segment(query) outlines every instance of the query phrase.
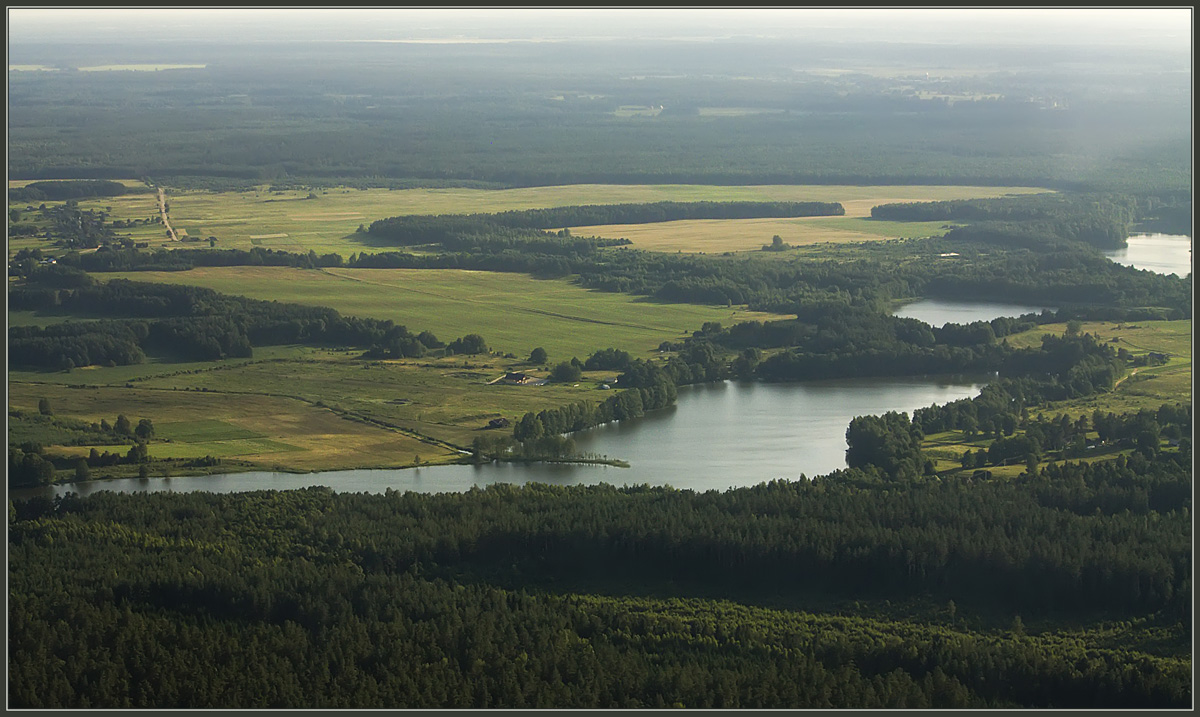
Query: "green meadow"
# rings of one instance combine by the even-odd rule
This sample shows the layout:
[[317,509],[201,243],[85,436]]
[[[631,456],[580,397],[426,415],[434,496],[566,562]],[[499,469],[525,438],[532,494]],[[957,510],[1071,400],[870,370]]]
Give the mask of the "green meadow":
[[[121,413],[135,422],[150,417],[157,430],[149,449],[154,458],[233,457],[262,466],[294,470],[411,465],[418,454],[423,464],[453,461],[494,418],[518,419],[526,412],[553,408],[577,401],[600,401],[609,394],[600,385],[616,377],[612,371],[589,372],[574,384],[525,385],[488,384],[509,371],[522,371],[544,378],[549,369],[495,356],[465,356],[425,360],[361,360],[359,351],[318,350],[277,348],[274,357],[203,364],[150,363],[137,367],[105,367],[67,372],[16,372],[10,375],[9,408],[36,413],[40,398],[47,398],[57,414],[90,422],[113,421]],[[54,452],[84,456],[90,447],[54,447]],[[256,348],[257,357],[273,352]]]
[[[150,456],[156,460],[210,457],[235,460],[268,470],[307,471],[363,467],[399,467],[412,465],[417,455],[425,465],[456,460],[460,453],[440,441],[375,422],[351,419],[320,401],[319,368],[309,367],[317,378],[311,395],[298,395],[287,383],[291,370],[250,372],[248,379],[239,373],[248,369],[247,365],[227,371],[198,371],[136,384],[104,385],[106,368],[91,372],[89,384],[76,374],[75,384],[9,382],[9,407],[35,413],[40,399],[47,397],[57,414],[92,422],[104,419],[111,424],[120,413],[135,422],[148,417],[155,425],[155,438],[147,445]],[[85,456],[92,446],[48,446],[53,454]],[[97,446],[97,450],[124,453],[127,447]],[[368,391],[375,396],[384,388],[375,384]]]
[[283,267],[205,267],[183,272],[136,272],[95,275],[100,279],[118,278],[194,285],[251,298],[331,307],[346,315],[392,320],[416,332],[428,329],[445,342],[470,333],[482,334],[491,349],[525,358],[539,345],[547,351],[552,362],[586,357],[597,350],[612,347],[643,357],[654,352],[662,341],[677,341],[712,320],[728,325],[740,321],[782,318],[776,315],[733,308],[655,302],[625,295],[584,289],[564,279],[545,280],[519,274],[452,270],[358,269],[307,270]]
[[[1155,410],[1164,404],[1190,401],[1193,388],[1191,350],[1192,320],[1173,321],[1101,322],[1083,322],[1080,330],[1110,344],[1114,349],[1123,348],[1135,357],[1156,353],[1166,354],[1169,359],[1162,365],[1129,368],[1111,391],[1071,400],[1056,402],[1030,411],[1031,415],[1052,418],[1065,414],[1074,419],[1081,415],[1091,416],[1097,410],[1106,413],[1132,413],[1144,409]],[[923,449],[939,471],[956,469],[964,451],[986,450],[992,441],[978,436],[970,440],[962,431],[950,431],[924,437]],[[1040,346],[1043,335],[1062,335],[1067,329],[1066,324],[1048,324],[1029,331],[1007,337],[1008,343],[1016,349]],[[1022,464],[987,468],[995,477],[1014,477],[1026,469]],[[1105,460],[1115,458],[1119,451],[1113,449],[1073,460]]]

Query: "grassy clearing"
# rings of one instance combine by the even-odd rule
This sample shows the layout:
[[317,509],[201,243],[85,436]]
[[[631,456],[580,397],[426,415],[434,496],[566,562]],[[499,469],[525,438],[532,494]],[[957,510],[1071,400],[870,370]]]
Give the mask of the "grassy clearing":
[[46,315],[31,311],[10,311],[8,315],[8,324],[10,327],[21,326],[43,326],[70,321],[83,321],[88,319],[63,315]]
[[945,233],[946,222],[885,222],[859,218],[833,217],[807,217],[803,218],[770,218],[731,220],[689,220],[655,223],[572,227],[571,232],[578,236],[594,236],[630,239],[634,248],[652,251],[717,253],[731,251],[738,252],[759,250],[777,235],[790,245],[805,246],[820,243],[852,243],[900,238],[939,236]]
[[[1053,418],[1065,414],[1073,419],[1083,415],[1090,417],[1097,410],[1106,413],[1132,413],[1144,409],[1155,410],[1165,403],[1190,402],[1192,394],[1191,320],[1173,321],[1143,321],[1127,323],[1101,322],[1084,322],[1081,329],[1137,356],[1155,352],[1169,355],[1168,363],[1158,366],[1147,366],[1130,369],[1112,391],[1082,398],[1058,402],[1032,410],[1030,414]],[[956,469],[963,451],[986,449],[992,440],[979,438],[968,439],[960,430],[926,436],[923,447],[940,471]],[[1040,345],[1042,336],[1049,334],[1063,334],[1066,330],[1066,324],[1049,324],[1006,338],[1013,347],[1022,348]],[[1013,477],[1026,469],[1021,465],[987,468],[996,477]],[[1074,461],[1110,460],[1120,452],[1110,449],[1069,460]]]
[[[1135,412],[1143,408],[1155,409],[1164,403],[1190,400],[1192,389],[1192,320],[1173,321],[1141,321],[1125,323],[1103,322],[1083,322],[1081,328],[1083,332],[1092,334],[1117,349],[1124,349],[1134,356],[1144,356],[1152,352],[1165,354],[1169,357],[1166,363],[1158,366],[1144,366],[1131,369],[1112,392],[1058,404],[1048,414],[1065,411],[1072,415],[1099,410],[1116,413]],[[1049,324],[1030,331],[1008,337],[1009,344],[1017,348],[1040,345],[1042,335],[1065,333],[1066,324]]]
[[565,280],[541,280],[518,274],[446,270],[337,269],[309,270],[275,267],[198,268],[187,272],[136,272],[96,276],[195,285],[253,298],[332,307],[346,315],[392,320],[414,331],[431,330],[445,342],[472,332],[482,335],[492,349],[526,358],[535,347],[544,347],[554,362],[577,356],[582,359],[599,349],[613,347],[641,356],[652,354],[663,340],[677,340],[709,320],[726,323],[782,317],[740,309],[651,302],[626,295],[585,290]]
[[363,361],[347,355],[325,354],[313,360],[254,363],[229,370],[149,379],[140,385],[168,390],[185,390],[183,401],[198,391],[221,392],[232,395],[274,394],[292,396],[327,407],[338,414],[378,422],[467,448],[493,418],[517,419],[526,412],[556,407],[578,400],[598,401],[609,395],[597,385],[614,377],[612,372],[590,373],[576,384],[535,386],[491,385],[487,383],[511,370],[521,370],[543,377],[547,371],[494,357],[461,357],[431,361]]
[[[146,189],[146,183],[139,179],[125,178],[123,179],[107,179],[102,181],[109,181],[118,183],[132,189]],[[37,182],[50,181],[77,181],[75,180],[53,180],[30,179],[26,180],[8,180],[8,188],[20,188]],[[96,201],[102,202],[108,197]],[[121,197],[115,197],[112,199],[117,199]]]
[[180,421],[168,423],[161,423],[156,426],[156,431],[159,436],[186,443],[202,443],[216,441],[233,441],[262,438],[262,435],[227,422],[213,419],[203,419],[191,421]]
[[[785,185],[732,186],[694,185],[566,185],[502,190],[457,189],[367,190],[336,188],[306,190],[231,192],[167,191],[172,225],[201,242],[170,243],[157,234],[136,240],[177,247],[207,245],[208,237],[217,237],[217,248],[249,249],[255,246],[295,252],[339,253],[344,254],[381,249],[356,228],[390,216],[417,214],[481,213],[572,205],[677,201],[839,201],[847,208],[846,218],[869,218],[871,206],[888,202],[947,200],[1045,192],[1039,188],[1019,187]],[[112,219],[146,218],[154,213],[153,196],[147,195],[148,205],[133,203],[130,196],[80,202],[86,208],[113,206]],[[869,238],[880,236],[881,228],[835,226],[843,231],[861,231]],[[769,242],[774,230],[757,244]]]
[[[255,348],[253,358],[230,359],[214,362],[194,362],[178,361],[157,356],[150,356],[145,363],[126,366],[104,367],[93,366],[76,368],[69,372],[56,369],[38,370],[26,370],[9,369],[9,381],[71,385],[79,384],[117,386],[155,376],[178,375],[194,372],[227,370],[244,364],[286,358],[305,358],[314,352],[310,349],[297,346],[270,346]],[[60,319],[64,317],[50,317]]]
[[576,384],[534,386],[488,385],[490,381],[514,369],[545,377],[547,369],[490,356],[414,361],[366,361],[347,351],[312,351],[304,355],[168,373],[160,372],[126,384],[115,381],[125,375],[120,367],[71,372],[72,383],[38,383],[10,375],[10,407],[36,413],[39,398],[49,398],[56,414],[95,423],[105,418],[111,424],[121,412],[134,421],[151,417],[159,440],[151,445],[151,455],[158,458],[234,457],[266,467],[281,466],[291,470],[409,465],[418,454],[424,463],[446,462],[457,455],[446,443],[466,449],[494,418],[518,419],[521,415],[581,400],[598,402],[609,395],[599,384],[613,381],[614,372],[590,372]]
[[99,65],[95,66],[79,67],[77,71],[86,72],[127,71],[148,72],[179,69],[203,69],[208,66],[204,64],[114,64],[110,65]]
[[[231,394],[220,390],[204,392],[143,387],[131,388],[104,386],[71,387],[62,385],[9,382],[9,406],[24,410],[35,410],[39,399],[46,396],[56,407],[56,414],[94,422],[105,418],[111,423],[120,412],[135,422],[146,417],[155,422],[157,438],[149,445],[149,453],[155,459],[213,457],[233,458],[267,468],[298,471],[323,470],[337,468],[411,465],[418,454],[424,463],[446,463],[459,455],[449,448],[367,422],[348,420],[326,407],[279,395],[263,395],[267,392]],[[53,454],[86,455],[90,446],[74,447],[48,447]],[[199,422],[194,418],[199,415],[207,417]]]

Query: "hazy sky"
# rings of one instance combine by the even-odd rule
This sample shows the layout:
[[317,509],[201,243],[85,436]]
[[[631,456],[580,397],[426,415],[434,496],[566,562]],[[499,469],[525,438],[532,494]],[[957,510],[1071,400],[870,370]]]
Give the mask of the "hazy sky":
[[1086,9],[723,9],[717,8],[649,9],[447,9],[311,8],[271,9],[13,8],[8,9],[9,42],[103,42],[115,39],[202,40],[327,40],[566,39],[613,37],[662,38],[678,39],[749,36],[909,42],[1101,44],[1146,44],[1190,50],[1192,17],[1191,8],[1133,9],[1102,8]]

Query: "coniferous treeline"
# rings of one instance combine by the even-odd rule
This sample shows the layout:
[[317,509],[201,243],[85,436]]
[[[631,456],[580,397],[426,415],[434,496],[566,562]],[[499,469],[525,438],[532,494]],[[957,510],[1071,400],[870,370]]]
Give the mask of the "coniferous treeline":
[[[116,197],[127,193],[131,190],[120,182],[104,180],[66,180],[62,181],[34,181],[22,187],[8,188],[9,202],[30,202],[57,201],[98,197]],[[144,188],[136,191],[148,191]]]
[[[557,408],[527,413],[513,426],[513,440],[531,446],[541,439],[554,437],[611,422],[640,417],[649,411],[674,405],[678,386],[720,380],[729,377],[729,368],[710,344],[694,343],[686,346],[662,363],[631,358],[627,353],[611,349],[597,351],[579,366],[591,370],[620,370],[615,386],[620,390],[597,404],[580,402]],[[474,443],[476,456],[483,458],[505,458],[513,447],[508,441],[485,438]],[[547,446],[560,452],[569,446],[554,443]],[[537,450],[520,452],[521,457],[536,455]]]
[[[678,255],[627,249],[599,252],[587,246],[577,252],[560,243],[566,253],[548,254],[527,253],[515,247],[500,251],[458,252],[429,255],[387,252],[353,256],[346,265],[367,268],[439,268],[518,272],[549,277],[577,276],[577,282],[586,288],[648,296],[664,301],[724,305],[748,304],[752,309],[791,313],[801,311],[806,304],[824,301],[855,302],[883,311],[891,300],[915,296],[949,299],[1011,301],[1069,307],[1082,318],[1185,318],[1191,315],[1191,292],[1188,280],[1120,266],[1105,258],[1074,249],[1050,252],[931,240],[907,242],[905,260],[885,255],[887,248],[861,248],[868,256],[854,261],[780,262],[749,259],[737,261],[699,255]],[[937,253],[962,252],[962,259],[938,260]],[[912,256],[927,257],[913,262]]]
[[1063,241],[1076,241],[1103,248],[1124,247],[1130,227],[1140,220],[1160,221],[1174,217],[1176,213],[1190,211],[1190,199],[1184,195],[1170,194],[1165,196],[1063,193],[995,198],[878,205],[872,208],[872,218],[895,221],[964,221],[974,223],[971,231],[956,230],[951,235],[957,238],[1005,243],[1023,246],[1044,246],[1048,236]]
[[682,202],[665,201],[661,202],[567,206],[542,209],[514,210],[491,214],[468,215],[505,226],[544,229],[610,224],[637,224],[700,219],[739,219],[781,217],[839,216],[845,215],[845,208],[838,202],[787,202],[715,201]]
[[[489,585],[648,584],[745,598],[800,590],[871,599],[917,597],[1023,616],[1028,622],[1063,611],[1100,611],[1118,620],[1152,613],[1182,621],[1190,614],[1190,466],[1167,455],[1135,455],[1100,464],[1067,463],[1004,482],[906,481],[880,486],[878,468],[848,469],[813,481],[775,482],[720,493],[637,487],[494,486],[461,494],[336,494],[320,489],[280,493],[100,495],[17,502],[10,507],[10,699],[27,706],[245,706],[422,706],[611,705],[616,698],[679,700],[684,705],[872,705],[883,678],[918,684],[932,677],[954,686],[942,706],[1186,706],[1191,669],[1184,663],[1107,652],[1091,663],[1070,641],[1025,637],[1018,629],[988,637],[917,624],[887,626],[905,635],[860,641],[861,619],[794,616],[808,627],[770,628],[757,611],[743,607],[698,632],[629,598],[561,598],[536,592],[508,592]],[[671,687],[676,668],[693,674],[686,696]],[[50,572],[61,577],[62,590],[44,596],[37,591]],[[818,662],[837,676],[796,680],[796,671],[820,674]],[[908,706],[934,699],[906,687]],[[849,661],[875,686],[866,692]],[[726,666],[746,676],[727,684]],[[84,644],[108,644],[105,651],[81,650]],[[68,614],[71,630],[54,628]]]

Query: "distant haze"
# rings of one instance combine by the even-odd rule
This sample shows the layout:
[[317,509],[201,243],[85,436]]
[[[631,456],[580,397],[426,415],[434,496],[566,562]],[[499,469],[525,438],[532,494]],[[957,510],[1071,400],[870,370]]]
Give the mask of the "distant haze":
[[779,39],[790,38],[828,41],[974,44],[1147,45],[1179,52],[1190,51],[1192,16],[1191,8],[1145,9],[758,9],[582,9],[269,9],[63,9],[29,8],[8,10],[9,42],[103,43],[136,40],[169,42],[209,40],[246,42],[311,41],[435,41],[621,39],[706,40],[754,37]]

